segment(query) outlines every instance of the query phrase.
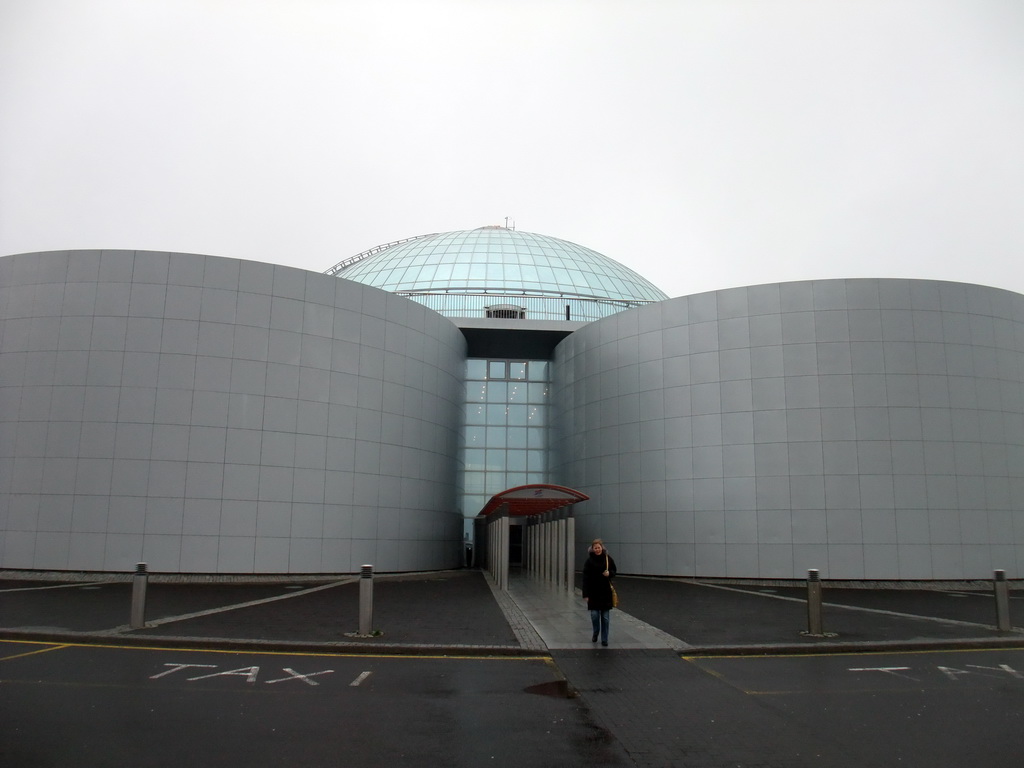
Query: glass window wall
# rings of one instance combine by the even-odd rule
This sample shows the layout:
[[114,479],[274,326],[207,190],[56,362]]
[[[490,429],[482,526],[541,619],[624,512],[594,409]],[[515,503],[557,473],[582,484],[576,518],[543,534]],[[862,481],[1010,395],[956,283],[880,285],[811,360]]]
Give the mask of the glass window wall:
[[466,412],[463,495],[461,503],[463,516],[474,517],[491,496],[508,488],[527,484],[548,482],[548,435],[547,431],[550,384],[549,361],[492,359],[468,359],[466,366]]

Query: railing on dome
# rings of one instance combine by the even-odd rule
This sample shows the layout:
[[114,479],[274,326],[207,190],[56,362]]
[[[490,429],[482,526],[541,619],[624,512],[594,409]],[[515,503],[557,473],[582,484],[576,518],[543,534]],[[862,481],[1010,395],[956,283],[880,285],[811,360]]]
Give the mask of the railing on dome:
[[324,271],[324,274],[331,276],[335,275],[352,265],[364,259],[379,253],[394,246],[421,239],[434,236],[439,233],[429,233],[379,245],[339,262],[330,268]]
[[406,291],[399,290],[392,292],[424,305],[449,318],[483,318],[488,316],[488,310],[503,305],[512,305],[522,309],[521,319],[535,320],[589,322],[629,309],[658,302],[643,300],[620,300],[579,295],[558,295],[544,296],[491,292],[458,292]]

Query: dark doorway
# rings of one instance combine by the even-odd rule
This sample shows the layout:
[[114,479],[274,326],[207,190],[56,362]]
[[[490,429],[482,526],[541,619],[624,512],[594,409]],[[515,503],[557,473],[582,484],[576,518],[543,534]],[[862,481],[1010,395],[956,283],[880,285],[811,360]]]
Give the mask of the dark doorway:
[[510,525],[509,532],[509,565],[520,567],[523,565],[523,532],[526,526],[519,524]]

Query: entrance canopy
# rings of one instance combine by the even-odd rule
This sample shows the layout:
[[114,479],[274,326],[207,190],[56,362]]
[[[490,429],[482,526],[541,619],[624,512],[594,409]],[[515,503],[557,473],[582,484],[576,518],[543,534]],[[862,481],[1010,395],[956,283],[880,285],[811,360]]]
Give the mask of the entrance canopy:
[[486,517],[507,504],[509,516],[532,516],[588,500],[589,496],[581,492],[565,487],[547,484],[530,484],[509,489],[497,494],[490,499],[480,512],[480,517]]

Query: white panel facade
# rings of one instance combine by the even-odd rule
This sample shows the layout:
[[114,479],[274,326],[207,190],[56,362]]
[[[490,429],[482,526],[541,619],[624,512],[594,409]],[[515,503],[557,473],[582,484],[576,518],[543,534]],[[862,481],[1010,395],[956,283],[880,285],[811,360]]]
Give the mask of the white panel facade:
[[196,255],[123,251],[77,251],[28,254],[0,258],[0,568],[117,571],[145,561],[153,571],[220,573],[345,573],[371,562],[381,572],[449,568],[459,563],[462,527],[455,494],[465,341],[453,323],[413,301],[345,280],[281,266]]
[[789,283],[733,289],[674,299],[601,319],[572,334],[558,346],[554,374],[554,479],[592,496],[577,513],[579,542],[600,536],[612,544],[624,571],[654,575],[799,578],[815,567],[825,578],[910,579],[990,578],[994,568],[1019,578],[1024,561],[1024,296],[992,288],[946,282],[866,279]]

